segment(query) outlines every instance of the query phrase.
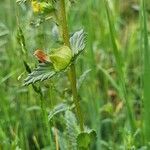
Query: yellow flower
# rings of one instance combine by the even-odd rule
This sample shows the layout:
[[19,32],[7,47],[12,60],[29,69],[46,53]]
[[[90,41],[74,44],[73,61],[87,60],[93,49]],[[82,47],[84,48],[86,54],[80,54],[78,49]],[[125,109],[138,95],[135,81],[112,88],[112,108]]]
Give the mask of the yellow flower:
[[42,7],[40,3],[36,1],[33,1],[31,2],[32,6],[33,12],[37,13],[42,11]]

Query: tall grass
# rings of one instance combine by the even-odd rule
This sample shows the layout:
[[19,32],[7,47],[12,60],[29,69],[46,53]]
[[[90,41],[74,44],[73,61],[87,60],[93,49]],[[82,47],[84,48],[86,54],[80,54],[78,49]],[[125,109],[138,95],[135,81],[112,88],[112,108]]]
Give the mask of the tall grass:
[[145,0],[141,0],[141,8],[142,20],[140,21],[144,22],[142,24],[142,34],[143,32],[142,36],[143,42],[141,43],[143,46],[144,63],[143,67],[144,65],[143,82],[144,86],[143,93],[143,99],[144,107],[143,114],[144,112],[143,118],[144,116],[144,122],[143,122],[145,138],[146,143],[148,143],[150,140],[150,130],[149,126],[150,122],[150,108],[149,110],[150,106],[150,91],[149,93],[150,83],[149,85],[150,81],[150,52],[148,36],[147,21],[146,3],[146,1]]
[[[150,59],[149,36],[149,3],[145,0],[141,0],[141,6],[133,0],[136,5],[136,10],[132,9],[131,4],[131,0],[114,1],[98,0],[88,0],[75,2],[70,9],[66,20],[66,12],[64,12],[64,1],[60,11],[64,21],[64,38],[65,44],[69,46],[69,35],[71,35],[71,31],[75,31],[83,27],[87,33],[87,43],[86,50],[74,65],[77,67],[71,66],[70,77],[70,81],[63,75],[46,82],[36,84],[37,87],[41,87],[40,92],[35,92],[35,87],[23,87],[22,84],[26,74],[25,67],[22,61],[26,61],[33,69],[37,63],[32,54],[36,48],[41,48],[47,50],[51,47],[56,46],[53,41],[51,30],[52,24],[48,21],[38,26],[33,26],[33,23],[36,19],[31,10],[29,1],[19,7],[14,0],[2,0],[0,3],[0,150],[15,149],[55,149],[66,150],[66,146],[71,147],[70,141],[76,137],[69,137],[70,135],[74,136],[79,129],[73,125],[76,123],[69,118],[73,114],[63,113],[48,123],[48,114],[57,104],[65,102],[69,103],[74,111],[74,104],[78,105],[77,110],[78,121],[80,122],[80,129],[83,130],[83,124],[86,131],[90,128],[94,129],[97,134],[96,142],[89,148],[92,150],[105,150],[110,149],[114,150],[127,149],[143,149],[149,144],[150,138],[150,117],[150,94],[149,90],[150,86]],[[23,56],[21,48],[17,40],[18,26],[22,29],[26,44],[27,57]],[[90,71],[84,77],[84,81],[77,92],[76,85],[83,73],[90,69]],[[130,6],[122,6],[120,11],[119,8],[123,1]],[[140,11],[140,31],[138,27],[138,15]],[[143,72],[141,77],[140,66],[142,61]],[[133,18],[127,13],[132,12]],[[70,6],[66,3],[67,11]],[[141,46],[141,54],[138,53]],[[74,102],[72,100],[72,94],[73,92]],[[141,88],[141,79],[143,86]],[[67,119],[67,125],[64,123]],[[141,31],[141,39],[139,32]],[[18,17],[18,23],[16,20]],[[81,114],[82,110],[83,116]]]
[[107,15],[109,26],[110,31],[110,35],[112,43],[113,50],[116,62],[117,73],[118,73],[119,84],[120,90],[119,88],[120,95],[124,101],[126,106],[126,112],[128,115],[129,120],[131,128],[132,133],[136,132],[135,131],[135,124],[132,111],[131,112],[131,107],[129,101],[128,95],[127,94],[125,82],[124,78],[125,76],[123,70],[123,66],[125,62],[123,62],[123,58],[122,57],[121,52],[118,48],[116,42],[115,31],[113,21],[111,14],[110,16],[110,11],[109,6],[107,0],[104,0],[105,4]]

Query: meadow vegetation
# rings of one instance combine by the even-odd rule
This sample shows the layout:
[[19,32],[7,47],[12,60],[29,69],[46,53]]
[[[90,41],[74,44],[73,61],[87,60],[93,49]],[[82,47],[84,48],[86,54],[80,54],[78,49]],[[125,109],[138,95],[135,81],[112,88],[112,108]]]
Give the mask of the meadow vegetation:
[[150,5],[149,0],[31,0],[1,0],[0,3],[0,150],[150,150],[150,61],[150,47],[149,43],[150,23]]

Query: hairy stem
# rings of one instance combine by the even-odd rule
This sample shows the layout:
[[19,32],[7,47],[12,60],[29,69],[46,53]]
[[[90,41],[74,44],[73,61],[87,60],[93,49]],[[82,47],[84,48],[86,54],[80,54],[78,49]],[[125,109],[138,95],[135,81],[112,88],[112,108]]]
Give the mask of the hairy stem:
[[[73,97],[74,102],[75,104],[77,117],[79,121],[80,125],[80,130],[83,131],[84,129],[83,117],[80,106],[79,101],[78,92],[77,94],[76,79],[76,75],[75,66],[73,63],[70,67],[70,69],[68,73],[69,81],[70,79],[71,86]],[[68,30],[66,17],[65,2],[64,0],[59,0],[59,19],[61,27],[63,40],[64,40],[64,44],[69,47],[70,47],[69,37],[69,33]]]

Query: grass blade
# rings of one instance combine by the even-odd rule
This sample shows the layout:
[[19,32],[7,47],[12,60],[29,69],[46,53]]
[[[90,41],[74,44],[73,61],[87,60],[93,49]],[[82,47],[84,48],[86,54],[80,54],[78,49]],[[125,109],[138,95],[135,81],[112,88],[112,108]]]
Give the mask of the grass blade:
[[130,107],[129,100],[128,101],[126,90],[124,78],[124,73],[122,69],[122,66],[123,62],[122,62],[120,53],[115,40],[115,31],[113,22],[111,18],[109,7],[107,0],[104,0],[107,14],[108,24],[109,22],[110,35],[112,43],[114,56],[115,56],[116,64],[117,71],[119,80],[119,84],[122,95],[122,98],[125,102],[128,116],[132,132],[136,131],[135,130],[135,125],[133,115]]
[[150,140],[150,126],[149,128],[150,122],[150,93],[149,91],[150,87],[150,83],[149,85],[150,81],[150,52],[148,40],[147,22],[146,10],[145,1],[146,0],[142,0],[142,6],[141,4],[142,9],[141,9],[143,26],[143,32],[142,36],[143,40],[143,45],[144,61],[144,72],[143,76],[144,86],[143,92],[144,100],[143,99],[144,105],[144,132],[146,140],[146,142],[149,142]]

